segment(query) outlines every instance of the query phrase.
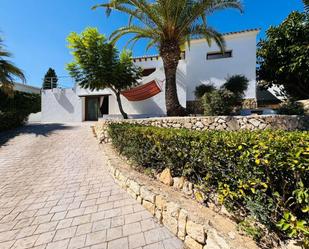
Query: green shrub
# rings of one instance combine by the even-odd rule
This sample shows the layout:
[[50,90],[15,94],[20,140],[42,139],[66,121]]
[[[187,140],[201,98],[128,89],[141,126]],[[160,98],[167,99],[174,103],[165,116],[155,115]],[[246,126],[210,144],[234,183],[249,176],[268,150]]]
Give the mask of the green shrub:
[[0,110],[0,132],[3,131],[18,127],[26,122],[28,115],[29,114],[26,114],[14,111],[6,112],[1,112]]
[[41,109],[41,98],[39,94],[33,94],[15,91],[13,96],[11,97],[7,95],[0,90],[0,131],[2,131],[17,127],[24,124],[28,118],[29,114],[39,112]]
[[40,111],[41,109],[41,96],[38,94],[34,94],[16,91],[14,91],[14,94],[11,98],[0,90],[0,111],[7,112],[8,110],[8,112],[16,110],[21,112],[30,114],[31,113],[35,113]]
[[305,113],[303,106],[299,103],[289,100],[281,104],[279,109],[278,110],[278,114],[287,115],[304,115],[304,111]]
[[244,75],[236,75],[229,77],[222,87],[222,89],[224,89],[228,90],[232,92],[238,97],[241,99],[243,96],[245,91],[247,90],[249,81]]
[[226,115],[230,115],[232,111],[236,109],[236,107],[240,105],[244,96],[245,91],[247,90],[249,80],[245,76],[241,75],[235,75],[227,78],[226,82],[222,85],[220,89],[216,89],[213,85],[201,85],[196,88],[195,94],[201,96],[201,102],[204,109],[204,114],[208,116]]
[[194,93],[196,98],[199,99],[203,97],[206,93],[209,93],[217,89],[211,84],[203,84],[198,86],[195,89]]
[[202,188],[206,196],[218,196],[218,200],[242,219],[246,217],[253,217],[266,227],[282,236],[300,237],[304,239],[308,235],[309,209],[309,132],[261,131],[252,132],[248,131],[229,132],[217,131],[202,132],[179,129],[169,129],[123,124],[112,124],[109,129],[109,133],[116,148],[123,154],[142,167],[161,171],[167,167],[171,169],[173,176],[184,176]]
[[204,111],[204,115],[209,116],[230,115],[234,108],[234,106],[236,106],[238,102],[236,97],[235,96],[231,91],[227,90],[223,90],[219,89],[221,90],[215,90],[211,92],[205,94],[201,99]]

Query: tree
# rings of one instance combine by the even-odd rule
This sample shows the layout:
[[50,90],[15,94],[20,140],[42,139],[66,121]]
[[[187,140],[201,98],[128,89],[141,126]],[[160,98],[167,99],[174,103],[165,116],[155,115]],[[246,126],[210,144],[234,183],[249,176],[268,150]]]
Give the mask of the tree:
[[225,83],[217,90],[213,85],[205,85],[207,86],[211,86],[206,93],[202,96],[201,101],[203,105],[204,109],[204,114],[209,116],[220,115],[230,115],[232,111],[236,109],[242,101],[246,91],[248,87],[249,80],[243,75],[235,75],[227,78]]
[[309,13],[309,0],[303,0],[304,6],[305,11],[308,13]]
[[141,78],[141,70],[133,65],[132,54],[130,51],[123,51],[120,55],[117,49],[112,44],[108,43],[104,35],[100,34],[96,28],[88,28],[80,34],[74,32],[69,35],[67,39],[69,43],[69,47],[72,51],[74,61],[68,64],[67,68],[70,74],[81,87],[93,90],[98,90],[108,88],[112,90],[116,97],[120,111],[123,117],[127,120],[128,116],[123,109],[121,101],[121,91],[129,88],[137,84],[137,80]]
[[221,88],[224,89],[231,91],[235,96],[236,100],[236,101],[241,102],[245,94],[245,92],[248,88],[249,81],[246,76],[242,75],[234,75],[229,77],[228,77],[226,82],[223,84]]
[[44,77],[43,82],[42,88],[45,89],[50,89],[57,88],[58,78],[56,73],[54,69],[51,68],[50,67]]
[[15,78],[18,78],[24,82],[26,81],[25,76],[22,71],[11,62],[5,58],[9,58],[13,55],[12,54],[4,49],[3,41],[0,37],[0,89],[5,93],[9,95],[13,95],[13,89]]
[[112,33],[111,38],[113,43],[126,34],[131,34],[135,35],[129,41],[134,43],[141,39],[149,39],[147,49],[153,46],[157,47],[163,60],[166,79],[166,92],[165,97],[166,103],[167,115],[174,116],[185,115],[185,109],[180,105],[177,93],[176,80],[176,73],[181,53],[181,47],[192,38],[198,38],[203,37],[210,44],[212,38],[223,51],[224,47],[224,40],[220,33],[208,26],[206,22],[206,16],[214,11],[229,8],[234,8],[241,9],[241,5],[239,0],[158,0],[154,1],[150,0],[110,0],[106,3],[97,5],[93,8],[101,7],[105,8],[108,16],[113,9],[128,14],[130,17],[129,25],[121,28]]
[[280,88],[284,88],[282,94],[289,98],[297,100],[309,98],[309,33],[309,13],[292,12],[283,23],[276,27],[271,27],[266,33],[266,39],[260,41],[258,45],[258,77],[264,87],[268,88],[273,86],[277,86]]

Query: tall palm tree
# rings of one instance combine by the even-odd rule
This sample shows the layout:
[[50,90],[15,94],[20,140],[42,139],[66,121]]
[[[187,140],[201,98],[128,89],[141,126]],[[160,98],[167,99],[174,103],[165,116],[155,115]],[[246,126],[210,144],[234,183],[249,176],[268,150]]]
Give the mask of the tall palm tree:
[[25,82],[25,77],[22,71],[13,64],[9,60],[5,59],[8,58],[12,56],[11,53],[5,50],[4,47],[2,39],[0,37],[0,88],[3,92],[7,94],[12,95],[13,91],[13,87],[14,79],[18,78],[24,82]]
[[149,39],[147,49],[153,46],[157,47],[164,64],[166,80],[166,93],[165,97],[166,103],[167,115],[172,116],[185,115],[185,109],[180,105],[177,94],[176,83],[176,73],[181,53],[181,48],[187,41],[189,45],[192,38],[205,38],[209,45],[213,39],[223,52],[225,44],[221,34],[207,25],[206,16],[218,10],[229,8],[235,8],[241,10],[241,4],[239,0],[145,0],[109,0],[108,2],[94,6],[94,8],[103,7],[106,11],[108,17],[113,9],[127,14],[131,17],[128,25],[119,29],[112,33],[111,38],[114,43],[124,35],[129,34],[133,34],[133,38],[128,41],[134,43],[141,39]]
[[309,13],[309,0],[303,0],[305,11],[305,12]]

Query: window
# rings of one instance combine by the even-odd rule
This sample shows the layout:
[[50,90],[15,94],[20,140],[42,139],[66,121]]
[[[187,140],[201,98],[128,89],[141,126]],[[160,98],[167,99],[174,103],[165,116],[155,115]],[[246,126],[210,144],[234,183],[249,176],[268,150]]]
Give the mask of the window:
[[225,51],[224,53],[220,52],[213,52],[207,53],[207,60],[211,60],[218,59],[228,58],[232,57],[232,51]]
[[148,76],[154,72],[155,72],[156,69],[154,68],[150,68],[148,69],[144,69],[142,73],[143,77],[144,77]]

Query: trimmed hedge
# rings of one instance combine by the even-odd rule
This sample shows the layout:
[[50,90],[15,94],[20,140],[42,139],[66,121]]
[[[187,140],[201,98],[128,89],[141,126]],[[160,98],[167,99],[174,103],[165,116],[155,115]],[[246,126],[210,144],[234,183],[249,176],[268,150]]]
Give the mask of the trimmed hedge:
[[[184,176],[192,182],[200,186],[206,197],[215,196],[217,201],[230,209],[241,224],[247,227],[248,232],[258,240],[262,239],[266,226],[268,230],[274,231],[283,238],[292,237],[298,237],[308,242],[309,200],[309,132],[296,131],[292,132],[278,131],[241,131],[233,132],[213,131],[201,132],[182,129],[171,129],[125,124],[112,124],[109,128],[109,133],[115,147],[124,155],[132,160],[140,166],[160,172],[167,167],[171,169],[173,176]],[[255,223],[248,228],[247,222],[249,218],[263,225],[261,229]]]
[[41,98],[39,94],[34,94],[15,91],[13,96],[11,98],[0,90],[0,131],[8,130],[23,125],[27,120],[29,114],[39,112],[41,109]]
[[14,91],[14,94],[11,98],[0,90],[0,111],[6,112],[10,112],[14,110],[28,114],[33,113],[39,112],[41,109],[41,98],[40,94],[27,93],[18,91]]
[[22,125],[26,122],[28,115],[29,114],[25,114],[18,112],[14,111],[8,112],[1,112],[0,110],[0,132],[3,131],[18,127],[18,126]]

